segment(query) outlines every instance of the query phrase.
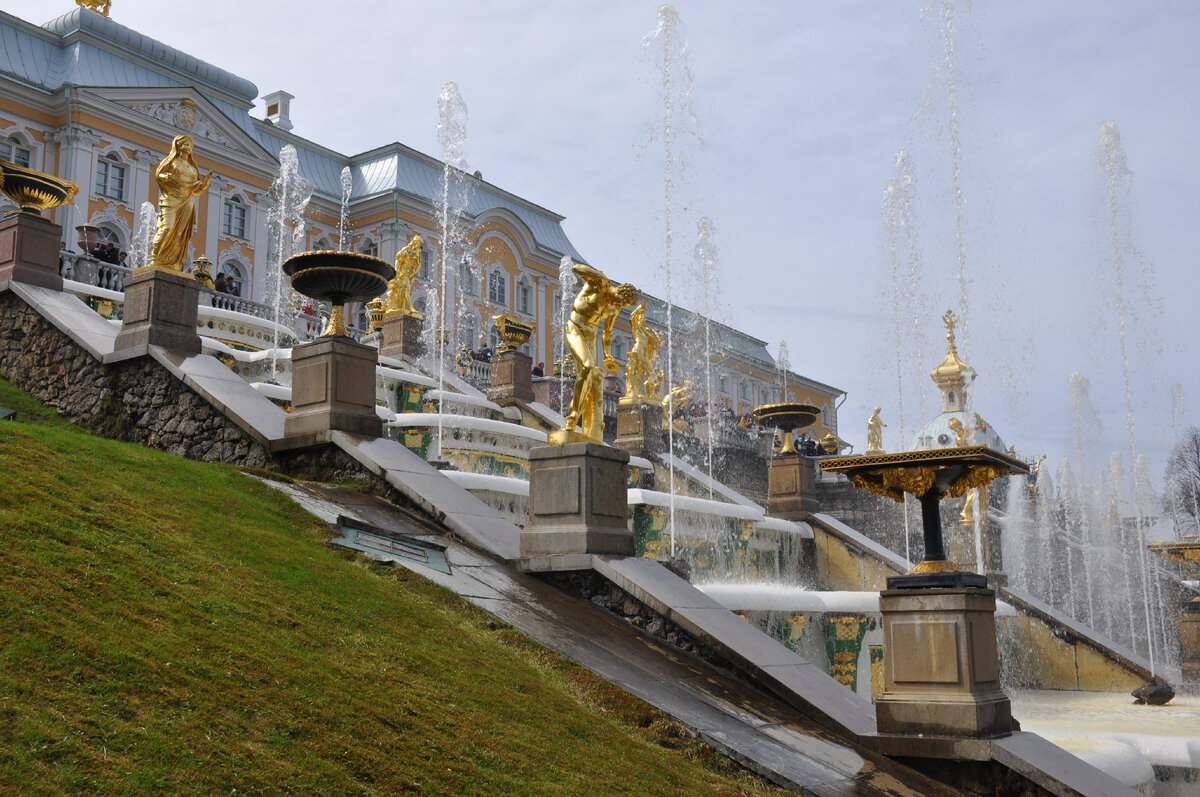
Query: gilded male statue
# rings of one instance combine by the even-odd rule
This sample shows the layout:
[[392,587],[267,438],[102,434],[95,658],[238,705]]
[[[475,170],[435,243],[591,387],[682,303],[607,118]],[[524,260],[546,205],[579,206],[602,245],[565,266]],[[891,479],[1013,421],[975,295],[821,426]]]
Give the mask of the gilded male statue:
[[867,445],[866,454],[876,454],[885,453],[882,444],[882,429],[887,426],[880,418],[881,408],[876,406],[868,420]]
[[[584,264],[573,264],[572,271],[582,284],[574,303],[564,335],[565,342],[575,364],[577,375],[563,431],[573,432],[577,424],[582,427],[582,435],[592,441],[599,443],[603,441],[603,379],[605,372],[616,373],[620,364],[608,353],[616,318],[622,307],[633,305],[639,297],[638,289],[629,282],[616,286],[600,271]],[[604,325],[599,348],[601,364],[597,364],[597,334]]]
[[625,404],[640,403],[647,400],[646,389],[646,382],[651,378],[653,362],[651,358],[651,336],[653,330],[648,330],[645,323],[646,305],[642,301],[632,312],[630,318],[633,342],[626,365],[626,390],[621,402]]
[[955,447],[965,447],[970,445],[970,439],[971,431],[957,418],[951,418],[948,422],[949,428],[956,433]]
[[173,141],[169,153],[155,168],[154,175],[159,188],[159,213],[148,266],[175,271],[183,271],[195,222],[195,197],[205,192],[210,184],[212,173],[202,176],[193,155],[194,142],[190,135],[179,135]]
[[384,317],[403,315],[421,318],[421,313],[412,306],[412,283],[421,266],[421,251],[423,240],[420,235],[414,235],[409,241],[397,254],[395,260],[395,277],[389,282],[386,300],[387,306]]

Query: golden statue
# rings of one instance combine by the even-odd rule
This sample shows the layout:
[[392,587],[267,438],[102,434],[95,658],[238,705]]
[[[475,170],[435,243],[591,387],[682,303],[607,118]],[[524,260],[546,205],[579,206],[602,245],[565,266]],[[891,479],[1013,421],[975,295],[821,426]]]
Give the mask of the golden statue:
[[642,301],[632,312],[630,318],[633,341],[633,345],[629,353],[626,368],[626,388],[621,404],[650,403],[647,393],[646,386],[652,375],[653,357],[657,352],[659,337],[655,331],[647,328],[645,323],[646,305]]
[[669,391],[667,395],[660,401],[663,411],[662,428],[664,432],[672,428],[676,431],[683,432],[690,432],[690,425],[683,419],[674,420],[674,412],[678,407],[691,401],[693,389],[689,378],[685,378],[683,383]]
[[885,453],[882,444],[882,429],[888,426],[880,420],[881,407],[875,407],[873,413],[868,419],[867,448],[865,452],[868,455]]
[[951,418],[948,422],[949,428],[955,432],[956,437],[955,446],[958,447],[970,446],[970,429],[964,426],[962,422],[957,418]]
[[412,282],[421,267],[421,248],[424,242],[420,235],[414,235],[395,257],[395,276],[387,285],[385,318],[401,315],[423,318],[422,314],[414,308],[411,301],[412,289]]
[[1031,495],[1031,497],[1036,499],[1038,496],[1038,481],[1043,463],[1048,456],[1044,453],[1035,464],[1032,477],[1029,484],[1029,488]]
[[[968,491],[960,517],[960,525],[964,527],[975,527],[977,513],[981,521],[986,518],[986,508],[988,504],[988,488],[985,486]],[[979,507],[983,507],[982,512]]]
[[[551,437],[551,445],[577,441],[575,429],[577,424],[581,426],[584,441],[603,443],[603,380],[605,372],[616,373],[620,364],[608,353],[615,321],[621,308],[635,303],[639,295],[638,289],[629,282],[616,286],[600,271],[584,264],[575,263],[572,271],[582,284],[574,302],[564,336],[566,345],[572,356],[577,374],[562,434]],[[602,365],[597,363],[597,334],[604,324],[599,351]]]
[[157,165],[154,174],[160,190],[157,226],[152,246],[149,267],[182,272],[195,221],[195,197],[208,189],[213,173],[202,177],[193,155],[194,140],[188,135],[180,135],[173,140],[169,154]]
[[664,378],[664,368],[652,369],[644,385],[644,392],[646,399],[649,403],[661,405],[664,398],[660,388]]
[[111,0],[76,0],[77,6],[86,8],[104,16],[108,18],[111,5]]

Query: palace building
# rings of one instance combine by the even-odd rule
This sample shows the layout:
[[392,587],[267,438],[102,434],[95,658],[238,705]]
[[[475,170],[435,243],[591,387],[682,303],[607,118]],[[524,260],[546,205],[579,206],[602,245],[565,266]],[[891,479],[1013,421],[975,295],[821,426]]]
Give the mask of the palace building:
[[[426,307],[428,287],[441,283],[439,206],[444,163],[398,142],[348,156],[302,137],[290,121],[294,95],[282,90],[262,96],[265,118],[251,116],[260,92],[252,82],[128,28],[98,12],[79,6],[41,25],[0,12],[0,157],[71,180],[81,188],[74,205],[53,210],[52,219],[63,227],[66,250],[79,250],[76,228],[89,226],[100,241],[130,252],[138,227],[139,208],[158,197],[152,172],[178,134],[192,135],[197,165],[215,175],[198,205],[190,260],[203,256],[240,298],[240,308],[252,307],[267,291],[269,189],[280,170],[280,151],[289,144],[297,150],[300,173],[315,189],[305,215],[307,249],[339,249],[344,169],[351,175],[347,232],[349,247],[390,261],[416,233],[426,242],[414,292],[417,309]],[[562,216],[469,173],[455,175],[467,184],[463,244],[447,254],[446,295],[458,303],[450,323],[453,342],[470,346],[495,335],[490,316],[505,311],[536,325],[535,337],[524,347],[534,362],[554,363],[557,348],[552,336],[559,305],[559,268],[563,257],[587,263],[562,230]],[[713,323],[713,398],[739,415],[760,404],[783,400],[783,379],[763,341],[728,326]],[[811,434],[837,433],[836,405],[842,390],[789,372],[786,379],[788,399],[812,402],[823,410]],[[700,315],[675,311],[676,341],[692,340]],[[618,327],[613,353],[623,361],[631,346],[627,314]],[[661,302],[649,297],[651,323],[666,324]]]

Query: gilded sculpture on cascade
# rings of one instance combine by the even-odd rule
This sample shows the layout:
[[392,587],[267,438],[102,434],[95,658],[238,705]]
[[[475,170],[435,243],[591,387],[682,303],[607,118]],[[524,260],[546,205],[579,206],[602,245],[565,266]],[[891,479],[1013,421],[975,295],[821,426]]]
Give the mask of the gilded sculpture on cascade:
[[108,18],[111,5],[111,0],[76,0],[77,6],[86,8],[104,16]]
[[[603,380],[605,373],[617,373],[620,364],[609,352],[615,321],[622,307],[633,305],[639,297],[638,289],[629,282],[616,286],[600,271],[584,264],[575,263],[571,269],[582,284],[574,302],[564,335],[565,343],[575,365],[577,375],[562,434],[553,435],[552,443],[574,442],[576,425],[582,426],[581,439],[601,444],[603,440]],[[597,337],[602,325],[603,329],[599,342],[600,363],[597,362]]]
[[662,428],[664,432],[672,428],[676,431],[685,433],[690,431],[690,426],[685,419],[674,419],[676,409],[692,400],[693,388],[689,378],[685,378],[684,382],[671,390],[661,401],[663,411]]
[[875,407],[872,414],[868,420],[867,445],[866,454],[876,454],[885,453],[882,444],[882,428],[888,426],[880,420],[881,407]]
[[395,268],[396,276],[389,282],[386,297],[385,318],[404,315],[422,319],[423,315],[412,306],[412,283],[421,266],[421,251],[423,240],[420,235],[414,235],[395,257]]
[[633,342],[626,365],[626,390],[619,402],[626,405],[640,403],[652,403],[647,394],[646,385],[653,373],[653,358],[658,346],[658,334],[646,326],[646,304],[642,301],[632,312],[630,318]]
[[169,153],[155,168],[154,175],[159,188],[159,210],[156,230],[151,249],[149,267],[182,272],[186,260],[195,222],[195,197],[205,192],[210,184],[212,173],[202,176],[193,154],[194,141],[190,135],[179,135],[173,141]]

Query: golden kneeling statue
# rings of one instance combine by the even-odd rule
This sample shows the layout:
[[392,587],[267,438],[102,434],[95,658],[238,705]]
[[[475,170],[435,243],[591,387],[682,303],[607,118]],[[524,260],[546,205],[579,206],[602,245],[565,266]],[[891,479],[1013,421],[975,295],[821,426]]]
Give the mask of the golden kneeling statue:
[[[639,295],[638,289],[629,283],[616,286],[600,271],[584,264],[573,264],[573,273],[583,283],[574,303],[564,334],[566,346],[572,356],[577,374],[563,432],[574,433],[577,424],[582,427],[582,436],[592,442],[601,443],[603,439],[603,380],[605,372],[616,373],[620,364],[608,353],[616,318],[621,308],[635,303]],[[604,324],[599,352],[602,365],[597,363],[597,334]]]
[[949,428],[956,433],[955,447],[965,447],[970,445],[971,430],[967,427],[957,418],[951,418],[948,422]]
[[424,242],[420,235],[414,235],[409,241],[397,254],[395,260],[395,276],[388,284],[385,317],[404,315],[420,318],[424,317],[412,306],[412,283],[421,266],[421,248]]
[[157,227],[152,244],[149,267],[183,272],[195,221],[195,197],[208,189],[213,173],[202,177],[193,155],[194,140],[188,135],[179,135],[173,141],[169,153],[156,167],[154,174],[159,190]]

